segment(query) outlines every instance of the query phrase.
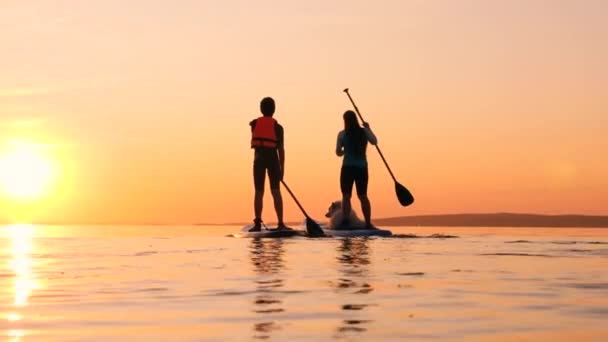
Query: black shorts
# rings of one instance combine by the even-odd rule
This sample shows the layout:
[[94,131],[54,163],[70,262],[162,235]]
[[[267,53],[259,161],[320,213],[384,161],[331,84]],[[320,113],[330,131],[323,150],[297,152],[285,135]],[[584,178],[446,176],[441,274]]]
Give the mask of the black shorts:
[[368,179],[368,171],[367,167],[344,166],[344,164],[341,169],[340,179],[341,193],[347,195],[352,195],[353,182],[356,185],[357,195],[362,196],[367,195]]
[[280,187],[281,169],[277,151],[276,149],[264,148],[257,148],[255,152],[253,168],[254,184],[256,191],[264,191],[266,171],[268,172],[268,177],[270,181],[270,189],[277,189]]

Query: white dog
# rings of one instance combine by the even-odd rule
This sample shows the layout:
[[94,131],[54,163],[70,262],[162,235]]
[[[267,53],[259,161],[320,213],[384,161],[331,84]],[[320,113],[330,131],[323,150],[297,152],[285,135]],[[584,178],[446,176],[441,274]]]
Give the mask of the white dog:
[[325,215],[329,220],[328,227],[332,230],[343,230],[366,229],[366,223],[360,219],[352,208],[347,218],[345,218],[342,212],[342,201],[335,201],[329,206],[328,211]]

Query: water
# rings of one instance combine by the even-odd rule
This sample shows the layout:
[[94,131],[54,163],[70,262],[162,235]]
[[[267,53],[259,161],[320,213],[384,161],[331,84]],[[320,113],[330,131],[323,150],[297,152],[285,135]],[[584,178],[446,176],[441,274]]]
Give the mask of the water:
[[[334,340],[353,341],[452,340],[483,341],[520,340],[605,341],[608,337],[608,229],[444,228],[392,228],[394,233],[427,236],[419,238],[353,239],[238,239],[225,236],[237,231],[239,227],[76,227],[6,226],[0,228],[0,333],[11,341],[96,341],[119,340],[174,341],[274,340],[305,341]],[[429,238],[435,233],[457,235],[457,238]]]

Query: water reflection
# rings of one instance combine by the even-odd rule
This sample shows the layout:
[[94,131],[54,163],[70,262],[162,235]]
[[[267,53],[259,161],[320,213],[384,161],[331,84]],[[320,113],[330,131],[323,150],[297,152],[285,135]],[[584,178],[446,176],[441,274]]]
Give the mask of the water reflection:
[[15,342],[25,335],[25,331],[18,329],[18,324],[23,320],[23,316],[17,311],[28,304],[28,299],[32,291],[37,288],[37,283],[32,268],[33,260],[31,256],[34,248],[33,239],[34,227],[31,225],[13,225],[4,227],[11,242],[10,253],[10,258],[8,268],[13,272],[13,286],[14,300],[12,304],[13,310],[5,314],[5,318],[9,322],[7,335]]
[[[344,338],[353,333],[362,333],[367,330],[366,324],[372,321],[364,318],[365,314],[365,308],[372,305],[364,301],[362,304],[361,299],[366,299],[358,295],[365,295],[375,290],[369,282],[369,273],[370,255],[369,240],[365,238],[353,238],[349,239],[343,239],[337,247],[340,277],[334,284],[337,292],[344,294],[344,298],[348,298],[349,303],[343,304],[341,308],[349,318],[343,320],[337,330],[335,338]],[[350,302],[356,298],[356,302]]]
[[256,285],[256,295],[254,303],[254,312],[268,319],[254,325],[254,338],[259,339],[269,339],[272,331],[282,329],[279,325],[271,319],[273,314],[285,311],[282,306],[282,302],[277,291],[284,286],[284,279],[281,273],[284,268],[284,248],[282,239],[252,239],[250,247],[250,258],[254,267],[254,271],[258,276],[255,281]]

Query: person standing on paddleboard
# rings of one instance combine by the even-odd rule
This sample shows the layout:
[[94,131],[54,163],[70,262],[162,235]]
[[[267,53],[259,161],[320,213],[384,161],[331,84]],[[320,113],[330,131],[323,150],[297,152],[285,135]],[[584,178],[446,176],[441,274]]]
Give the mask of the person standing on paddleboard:
[[264,190],[265,186],[266,173],[267,171],[278,222],[277,229],[290,229],[283,223],[283,203],[280,188],[280,182],[283,178],[284,170],[285,153],[284,148],[284,132],[283,128],[273,117],[275,110],[275,101],[270,97],[264,97],[260,103],[260,109],[262,116],[250,122],[252,135],[251,142],[251,146],[254,150],[254,156],[253,171],[255,191],[254,206],[255,215],[254,226],[250,231],[260,231],[262,223],[261,214],[262,216]]
[[[343,114],[344,124],[344,130],[340,131],[337,138],[336,155],[343,158],[340,176],[340,184],[342,195],[342,210],[344,218],[348,218],[351,210],[351,201],[353,184],[355,184],[358,197],[361,203],[361,207],[366,223],[366,229],[376,229],[371,222],[371,205],[367,195],[368,179],[368,165],[366,157],[366,150],[368,142],[374,145],[377,145],[377,139],[367,122],[363,122],[363,128],[359,124],[355,112],[348,110]],[[345,219],[344,226],[348,226],[349,222]]]

